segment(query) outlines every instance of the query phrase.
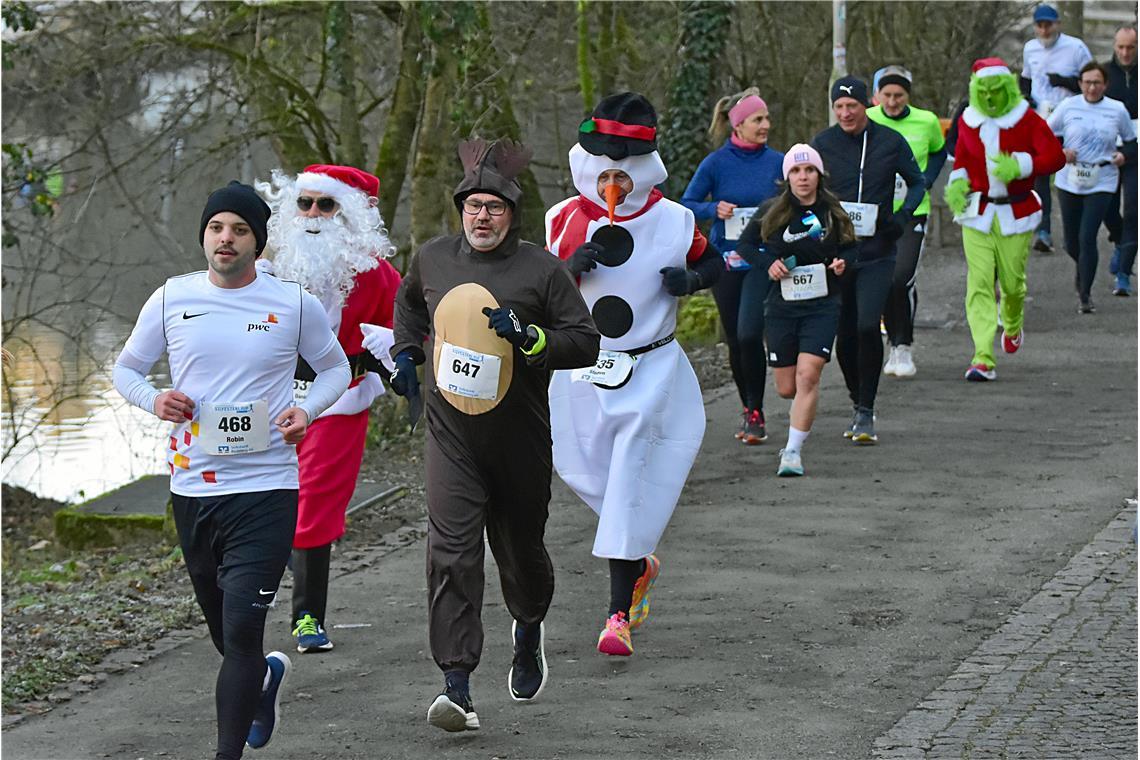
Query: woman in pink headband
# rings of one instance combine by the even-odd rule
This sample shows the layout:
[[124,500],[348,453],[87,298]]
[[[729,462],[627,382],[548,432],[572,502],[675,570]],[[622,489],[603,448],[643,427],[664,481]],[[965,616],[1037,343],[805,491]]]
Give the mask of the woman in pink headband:
[[755,88],[721,98],[715,106],[709,132],[715,150],[702,161],[681,199],[681,203],[693,211],[698,221],[712,220],[709,240],[723,253],[726,270],[712,288],[728,344],[731,369],[744,409],[736,437],[749,445],[758,444],[767,439],[763,405],[766,376],[766,355],[763,342],[764,324],[763,305],[770,282],[764,272],[752,273],[748,264],[735,251],[743,227],[762,203],[776,194],[781,176],[783,154],[767,146],[771,124],[768,107]]

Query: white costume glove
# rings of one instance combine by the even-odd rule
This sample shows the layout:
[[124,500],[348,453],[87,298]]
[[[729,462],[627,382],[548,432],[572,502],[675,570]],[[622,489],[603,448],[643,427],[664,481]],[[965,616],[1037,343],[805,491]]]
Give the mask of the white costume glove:
[[394,337],[392,329],[381,326],[363,323],[360,326],[363,334],[362,347],[367,350],[390,372],[395,371],[395,365],[390,355],[390,350],[394,343]]

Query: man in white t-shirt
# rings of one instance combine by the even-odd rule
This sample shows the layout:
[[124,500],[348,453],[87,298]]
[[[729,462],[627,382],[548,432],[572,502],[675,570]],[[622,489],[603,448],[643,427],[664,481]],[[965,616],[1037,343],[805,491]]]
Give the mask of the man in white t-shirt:
[[[244,746],[265,747],[279,721],[280,690],[291,664],[279,651],[263,656],[264,623],[291,551],[297,511],[298,467],[294,447],[304,437],[308,424],[343,393],[351,379],[347,358],[330,328],[324,307],[296,283],[256,274],[255,262],[265,245],[270,210],[251,187],[233,181],[210,195],[201,217],[200,237],[209,270],[171,278],[148,299],[114,368],[114,386],[131,403],[175,425],[166,450],[171,479],[173,513],[187,569],[215,645],[223,658],[216,685],[218,729],[217,760],[240,759]],[[306,400],[294,406],[292,377],[300,354],[317,373]],[[168,355],[173,388],[160,393],[144,376],[164,352]]]
[[[1078,74],[1082,66],[1093,58],[1083,40],[1062,33],[1060,15],[1054,7],[1042,4],[1036,8],[1033,15],[1035,38],[1026,42],[1023,51],[1023,67],[1019,82],[1023,94],[1040,116],[1046,120],[1062,100],[1079,93]],[[1037,176],[1034,189],[1040,197],[1042,206],[1042,219],[1037,228],[1033,248],[1044,253],[1052,252],[1051,223],[1052,196],[1050,186],[1052,175]]]

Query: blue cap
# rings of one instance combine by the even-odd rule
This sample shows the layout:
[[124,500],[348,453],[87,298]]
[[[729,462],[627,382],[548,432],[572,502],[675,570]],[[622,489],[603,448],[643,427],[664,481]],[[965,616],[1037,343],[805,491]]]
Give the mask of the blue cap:
[[1043,4],[1037,7],[1034,12],[1033,19],[1034,23],[1041,21],[1058,21],[1060,17],[1058,11],[1052,6]]

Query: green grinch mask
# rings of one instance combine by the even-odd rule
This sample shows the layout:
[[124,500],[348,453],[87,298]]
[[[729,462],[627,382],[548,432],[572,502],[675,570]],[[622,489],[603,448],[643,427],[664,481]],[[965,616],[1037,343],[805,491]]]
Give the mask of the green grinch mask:
[[985,115],[992,118],[1001,116],[1009,112],[1021,101],[1022,97],[1015,77],[1011,74],[1000,74],[986,77],[971,76],[969,88],[969,104]]

